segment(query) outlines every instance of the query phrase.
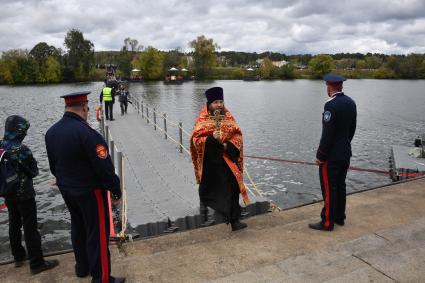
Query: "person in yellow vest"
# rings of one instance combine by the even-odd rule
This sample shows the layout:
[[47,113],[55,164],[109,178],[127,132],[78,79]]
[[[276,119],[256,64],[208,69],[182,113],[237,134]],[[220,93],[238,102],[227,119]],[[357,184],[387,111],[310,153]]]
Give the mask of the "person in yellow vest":
[[110,120],[112,121],[114,120],[113,115],[113,105],[115,101],[115,89],[107,83],[103,88],[100,94],[100,103],[105,102],[105,110],[106,120]]

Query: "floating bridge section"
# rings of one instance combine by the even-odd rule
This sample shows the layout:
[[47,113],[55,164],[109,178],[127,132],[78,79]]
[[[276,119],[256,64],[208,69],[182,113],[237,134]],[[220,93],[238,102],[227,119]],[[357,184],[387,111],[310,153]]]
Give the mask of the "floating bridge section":
[[[158,125],[154,128],[153,108],[149,109],[151,118],[146,117],[146,110],[148,106],[133,97],[133,107],[129,105],[127,114],[122,117],[118,102],[114,106],[114,121],[101,121],[101,127],[110,146],[110,151],[115,150],[110,155],[115,157],[116,168],[121,167],[118,163],[116,151],[120,151],[122,155],[122,180],[126,196],[127,214],[126,212],[127,233],[137,233],[142,237],[148,237],[170,232],[192,229],[208,225],[199,213],[199,203],[198,186],[195,181],[191,158],[186,149],[181,147],[177,141],[171,137],[165,138],[163,115],[158,121]],[[249,191],[252,204],[244,209],[246,217],[268,212],[270,208],[270,202],[261,196],[261,192],[252,190]],[[210,220],[214,219],[216,224],[223,221],[220,215],[210,211]],[[178,132],[178,127],[171,130],[171,120],[168,124],[169,131]]]
[[[413,178],[419,177],[425,175],[425,158],[420,158],[412,156],[410,153],[414,148],[405,146],[393,145],[391,149],[390,164],[390,176],[393,181],[398,181]],[[420,150],[420,148],[418,147],[415,149]]]

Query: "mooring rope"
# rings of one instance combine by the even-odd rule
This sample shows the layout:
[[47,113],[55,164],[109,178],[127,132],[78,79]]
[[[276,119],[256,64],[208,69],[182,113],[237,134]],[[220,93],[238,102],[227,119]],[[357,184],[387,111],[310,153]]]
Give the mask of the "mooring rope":
[[[295,160],[282,159],[278,158],[268,157],[259,156],[245,155],[246,158],[258,159],[263,160],[275,161],[285,163],[301,164],[308,165],[318,166],[319,165],[314,162],[303,161]],[[383,174],[387,175],[391,174],[389,172],[381,169],[368,169],[351,166],[350,165],[349,170],[350,170],[367,172],[379,174]]]

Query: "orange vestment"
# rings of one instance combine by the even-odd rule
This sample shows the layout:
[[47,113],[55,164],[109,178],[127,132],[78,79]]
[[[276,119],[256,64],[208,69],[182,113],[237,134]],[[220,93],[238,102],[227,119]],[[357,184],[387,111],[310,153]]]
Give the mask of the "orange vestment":
[[[230,112],[226,108],[224,113],[225,113],[220,125],[221,143],[230,142],[239,150],[239,157],[236,163],[232,162],[227,153],[224,153],[223,158],[235,177],[245,205],[249,205],[249,200],[243,180],[243,142],[242,133],[236,121]],[[198,184],[201,182],[205,147],[205,142],[208,136],[213,134],[215,127],[214,121],[209,117],[209,113],[205,105],[201,110],[201,112],[197,120],[193,130],[190,142],[190,149],[194,167],[196,180]]]

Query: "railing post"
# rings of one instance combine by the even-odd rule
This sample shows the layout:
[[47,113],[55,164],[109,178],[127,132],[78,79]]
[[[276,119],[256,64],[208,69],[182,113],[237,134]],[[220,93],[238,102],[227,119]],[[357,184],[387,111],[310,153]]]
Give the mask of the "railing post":
[[422,157],[425,157],[425,134],[423,134],[422,137]]
[[114,165],[115,167],[115,155],[114,142],[112,139],[109,143],[109,149],[112,162]]
[[104,137],[107,144],[109,143],[109,126],[107,125],[105,125],[105,133]]
[[182,140],[182,122],[179,122],[179,140],[180,146],[179,144],[180,149],[180,153],[184,152],[183,151]]
[[163,114],[164,124],[164,138],[167,139],[167,126],[166,117],[166,113]]
[[124,185],[123,177],[124,179],[123,172],[123,166],[122,153],[121,151],[117,151],[117,159],[118,175],[120,179],[120,187],[123,192],[123,183]]
[[141,101],[141,108],[142,118],[144,118],[144,108],[143,101]]
[[134,101],[136,102],[137,108],[137,113],[140,114],[140,101],[138,100]]
[[154,130],[156,130],[156,110],[157,109],[153,108],[153,112],[154,124]]
[[105,125],[104,120],[103,110],[101,108],[101,115],[100,128],[102,136],[105,137],[105,127],[104,129]]
[[146,105],[146,120],[149,125],[149,109]]

